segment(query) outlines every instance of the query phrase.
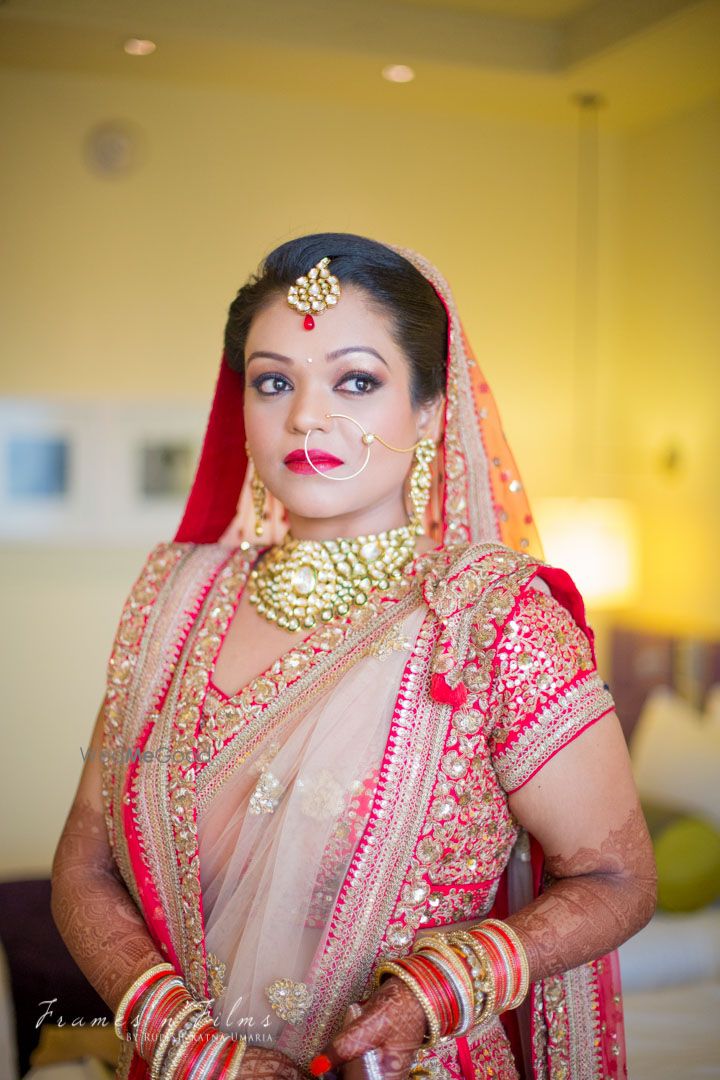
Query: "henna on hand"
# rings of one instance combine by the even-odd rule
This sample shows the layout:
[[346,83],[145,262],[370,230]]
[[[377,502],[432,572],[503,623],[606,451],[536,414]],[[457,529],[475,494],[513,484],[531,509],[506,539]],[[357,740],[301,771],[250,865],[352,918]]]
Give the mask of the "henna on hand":
[[607,954],[647,924],[656,907],[657,875],[646,823],[641,809],[636,806],[619,829],[611,830],[598,849],[582,847],[571,856],[546,855],[545,869],[553,880],[549,888],[529,905],[506,920],[517,932],[527,952],[531,981],[571,969]]
[[123,882],[110,851],[103,814],[92,805],[89,799],[80,797],[73,803],[55,853],[52,870],[51,912],[59,931],[69,951],[84,974],[114,1013],[125,991],[142,972],[166,959],[156,948],[142,916]]
[[302,1080],[303,1075],[298,1065],[280,1051],[266,1048],[248,1046],[243,1057],[239,1080]]
[[337,1035],[323,1052],[335,1068],[358,1057],[370,1050],[378,1050],[381,1056],[381,1070],[384,1080],[406,1080],[416,1052],[426,1038],[427,1022],[424,1010],[415,996],[402,980],[392,975],[387,977],[366,1001],[362,1003],[362,1013]]

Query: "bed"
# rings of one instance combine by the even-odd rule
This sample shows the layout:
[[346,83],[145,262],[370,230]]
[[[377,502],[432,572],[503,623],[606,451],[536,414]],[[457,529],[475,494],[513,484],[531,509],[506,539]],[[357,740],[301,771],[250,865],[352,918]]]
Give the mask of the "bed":
[[[720,643],[652,634],[638,630],[618,629],[611,636],[611,687],[631,752],[635,776],[652,829],[653,808],[663,804],[666,812],[703,821],[720,831]],[[648,926],[620,948],[630,1080],[696,1080],[720,1076],[720,904],[711,882],[704,907],[691,911],[658,910]]]

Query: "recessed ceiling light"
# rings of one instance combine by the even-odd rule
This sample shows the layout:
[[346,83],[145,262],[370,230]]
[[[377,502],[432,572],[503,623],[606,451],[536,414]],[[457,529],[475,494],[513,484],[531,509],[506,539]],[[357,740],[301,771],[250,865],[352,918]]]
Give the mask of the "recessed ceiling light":
[[385,66],[382,70],[382,77],[389,81],[399,83],[405,83],[411,81],[415,78],[415,71],[410,67],[403,64],[393,64]]
[[135,56],[144,56],[152,54],[156,50],[157,46],[153,41],[145,39],[131,38],[124,42],[124,50],[127,54]]

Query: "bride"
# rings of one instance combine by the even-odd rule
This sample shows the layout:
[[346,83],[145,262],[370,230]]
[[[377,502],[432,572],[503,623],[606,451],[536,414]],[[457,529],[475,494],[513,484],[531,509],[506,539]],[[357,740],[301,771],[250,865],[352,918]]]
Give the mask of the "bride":
[[107,687],[87,760],[54,859],[52,909],[68,949],[115,1014],[122,1078],[296,1077],[336,1073],[356,1058],[393,1080],[423,1073],[448,1080],[566,1077],[576,1080],[626,1075],[617,946],[647,923],[655,904],[655,866],[613,700],[599,673],[582,600],[567,572],[542,563],[527,500],[488,385],[468,345],[448,285],[432,266],[414,253],[348,234],[325,233],[292,240],[272,252],[230,305],[221,367],[197,473],[177,536],[152,550],[123,608],[108,667]]

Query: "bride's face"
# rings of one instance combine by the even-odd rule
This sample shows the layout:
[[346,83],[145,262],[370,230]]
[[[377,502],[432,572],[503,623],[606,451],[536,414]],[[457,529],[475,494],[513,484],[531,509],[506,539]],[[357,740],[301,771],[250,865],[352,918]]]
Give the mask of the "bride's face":
[[[245,348],[245,423],[250,452],[262,482],[287,508],[291,531],[298,537],[321,539],[342,535],[360,535],[406,524],[404,485],[413,462],[413,454],[392,452],[377,441],[370,444],[368,465],[352,479],[334,480],[355,473],[365,461],[368,449],[362,441],[363,430],[377,434],[394,447],[408,448],[427,434],[437,439],[442,400],[429,407],[412,407],[410,364],[393,337],[391,321],[358,288],[344,286],[337,306],[315,317],[315,328],[309,331],[282,294],[266,306],[252,321]],[[308,463],[303,449],[308,431],[307,449],[320,475]],[[341,413],[353,419],[327,417],[328,413]]]

